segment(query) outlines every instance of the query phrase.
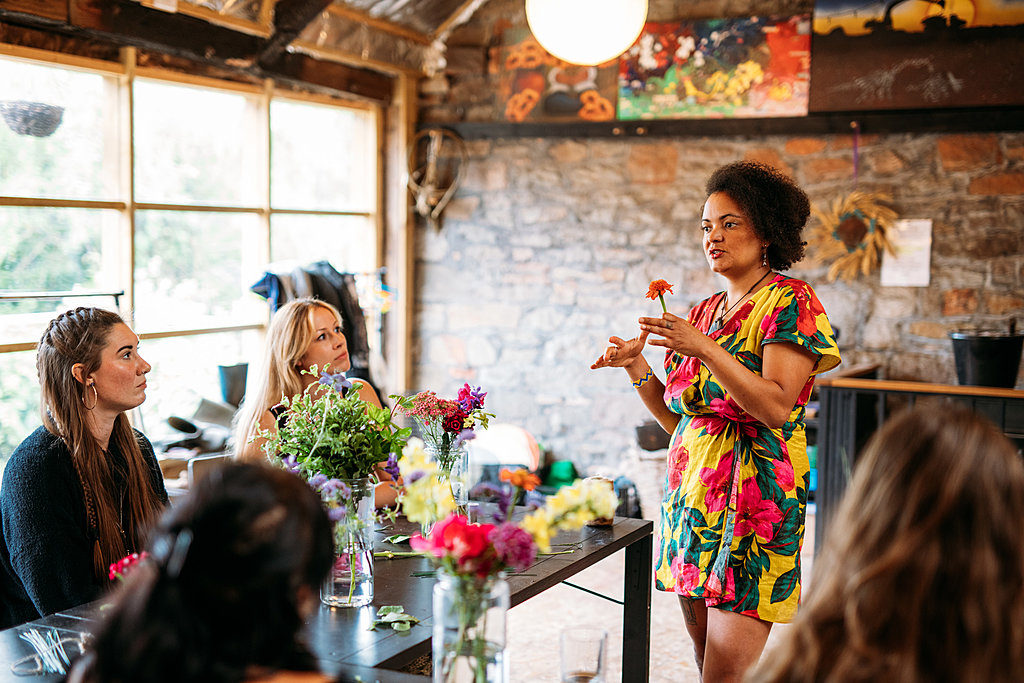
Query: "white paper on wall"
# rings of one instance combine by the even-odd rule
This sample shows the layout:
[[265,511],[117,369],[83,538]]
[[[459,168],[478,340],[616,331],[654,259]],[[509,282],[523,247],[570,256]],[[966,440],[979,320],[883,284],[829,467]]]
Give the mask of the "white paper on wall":
[[883,254],[880,271],[880,285],[890,287],[928,287],[930,282],[930,255],[932,236],[932,219],[902,219],[894,222],[894,230],[890,240],[896,251],[895,256],[887,252]]

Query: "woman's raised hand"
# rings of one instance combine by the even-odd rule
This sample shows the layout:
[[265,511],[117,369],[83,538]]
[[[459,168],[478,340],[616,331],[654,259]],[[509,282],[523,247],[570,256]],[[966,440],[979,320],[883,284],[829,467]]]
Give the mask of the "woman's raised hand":
[[627,340],[614,336],[609,338],[610,345],[606,350],[591,366],[591,369],[606,367],[623,367],[629,364],[641,354],[649,333],[645,331],[637,337]]

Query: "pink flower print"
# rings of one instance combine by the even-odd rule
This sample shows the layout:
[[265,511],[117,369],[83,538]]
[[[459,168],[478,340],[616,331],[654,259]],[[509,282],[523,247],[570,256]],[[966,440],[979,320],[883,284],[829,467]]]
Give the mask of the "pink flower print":
[[757,430],[751,417],[730,399],[716,399],[710,402],[709,407],[713,411],[712,415],[694,417],[692,423],[695,428],[703,427],[708,435],[717,435],[723,433],[732,425],[736,425],[740,433],[749,437],[757,437]]
[[725,509],[728,502],[732,465],[734,457],[731,451],[721,458],[716,469],[702,468],[699,474],[700,480],[708,489],[705,495],[705,506],[708,512],[717,512]]
[[[675,371],[670,373],[667,380],[664,397],[666,401],[679,398],[686,390],[690,388],[696,383],[700,368],[700,361],[692,357],[685,357]],[[675,352],[669,351],[670,356]]]
[[689,454],[687,449],[680,443],[670,450],[668,456],[668,481],[670,489],[674,490],[678,488],[681,482],[682,474],[688,466]]
[[795,488],[795,480],[794,471],[792,465],[788,459],[774,461],[775,478],[777,483],[783,491],[789,492]]
[[753,532],[761,541],[769,541],[773,536],[773,525],[782,520],[782,514],[775,502],[769,499],[762,499],[761,492],[753,476],[742,483],[736,518],[735,535],[741,537]]
[[671,572],[676,581],[674,592],[681,594],[688,594],[695,590],[698,586],[700,577],[700,570],[696,565],[684,562],[682,556],[678,556],[672,561]]
[[721,597],[722,593],[722,589],[723,587],[721,581],[717,575],[713,572],[709,574],[708,579],[705,585],[705,590],[704,594],[705,598]]

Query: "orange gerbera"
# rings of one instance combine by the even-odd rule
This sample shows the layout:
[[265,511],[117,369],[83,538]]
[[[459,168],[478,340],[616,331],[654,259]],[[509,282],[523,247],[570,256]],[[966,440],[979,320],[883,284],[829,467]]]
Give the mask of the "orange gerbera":
[[673,294],[672,285],[665,280],[661,279],[651,281],[646,297],[653,300],[662,296],[666,293]]
[[499,475],[501,481],[510,483],[514,486],[529,491],[534,490],[541,482],[540,478],[536,475],[523,468],[515,470],[502,470]]
[[652,280],[650,284],[648,292],[646,296],[653,301],[656,297],[660,302],[664,312],[667,312],[667,308],[664,299],[664,293],[673,293],[672,289],[673,285],[662,279]]

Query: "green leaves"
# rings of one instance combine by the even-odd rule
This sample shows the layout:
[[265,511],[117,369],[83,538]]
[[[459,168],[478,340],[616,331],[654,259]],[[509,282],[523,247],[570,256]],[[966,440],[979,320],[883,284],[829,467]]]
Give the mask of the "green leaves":
[[375,630],[379,626],[389,626],[394,630],[398,632],[404,632],[410,630],[412,625],[419,623],[419,619],[404,612],[404,608],[399,605],[394,606],[383,606],[378,610],[377,615],[380,619],[375,620],[368,630]]
[[[392,422],[390,409],[377,407],[359,398],[357,379],[344,396],[334,389],[319,382],[311,384],[301,395],[281,401],[286,408],[287,422],[275,433],[263,432],[267,452],[278,457],[294,456],[305,471],[325,474],[328,478],[353,479],[371,476],[379,463],[386,462],[391,454],[399,456],[411,430],[401,429]],[[309,374],[318,374],[314,365]]]

